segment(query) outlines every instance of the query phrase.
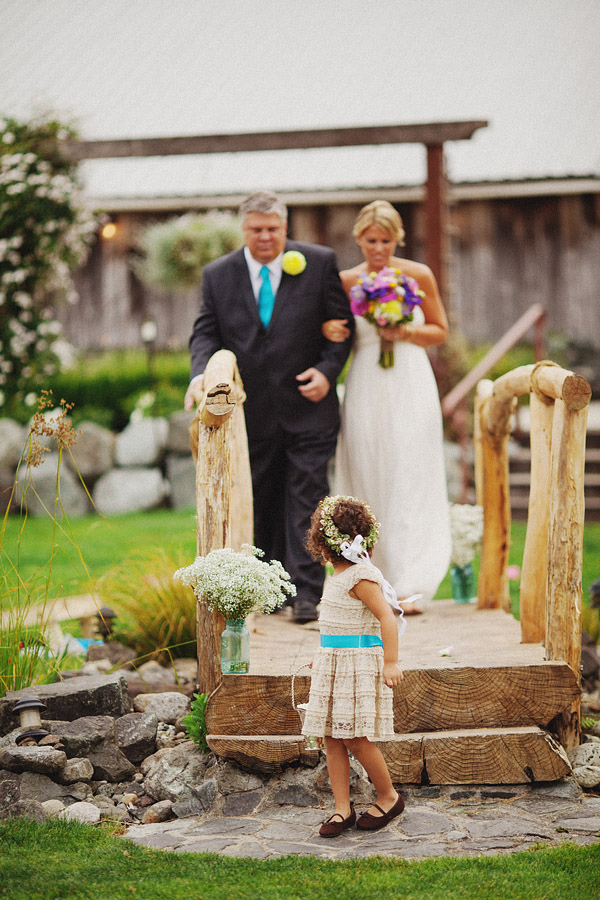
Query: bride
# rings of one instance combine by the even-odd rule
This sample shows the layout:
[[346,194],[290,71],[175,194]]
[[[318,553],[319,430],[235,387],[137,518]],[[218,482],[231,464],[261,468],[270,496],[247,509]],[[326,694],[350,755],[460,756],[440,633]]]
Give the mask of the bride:
[[[352,231],[364,256],[364,262],[339,274],[348,295],[360,276],[390,266],[415,279],[425,296],[410,325],[378,328],[357,316],[352,359],[347,377],[335,466],[335,493],[355,496],[371,505],[381,523],[381,536],[374,549],[372,560],[394,587],[400,600],[418,592],[427,600],[433,597],[448,568],[451,549],[443,452],[442,421],[437,386],[425,348],[446,342],[448,323],[433,273],[424,264],[393,256],[397,244],[403,245],[404,231],[399,213],[387,201],[375,201],[361,209]],[[331,320],[323,324],[324,337],[339,342],[347,336],[346,320]],[[394,343],[394,366],[384,369],[378,365],[381,337]],[[422,611],[416,604],[405,605],[405,614],[417,614]]]

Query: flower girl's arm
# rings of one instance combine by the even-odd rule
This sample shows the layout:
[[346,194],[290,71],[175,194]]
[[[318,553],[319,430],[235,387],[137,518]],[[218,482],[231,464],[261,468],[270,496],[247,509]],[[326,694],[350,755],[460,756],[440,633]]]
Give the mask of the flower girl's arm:
[[387,686],[392,687],[400,683],[403,678],[403,673],[398,664],[398,630],[395,617],[378,584],[368,580],[362,580],[350,591],[351,595],[355,596],[367,606],[380,622],[384,654],[383,678]]

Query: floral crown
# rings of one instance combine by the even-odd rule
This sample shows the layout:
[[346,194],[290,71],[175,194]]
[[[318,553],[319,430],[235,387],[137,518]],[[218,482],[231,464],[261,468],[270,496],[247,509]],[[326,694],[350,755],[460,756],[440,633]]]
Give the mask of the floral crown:
[[346,500],[353,501],[361,504],[366,512],[374,519],[373,523],[367,535],[362,535],[364,548],[369,549],[376,543],[379,532],[380,523],[376,522],[371,507],[354,497],[338,495],[326,497],[321,503],[320,529],[328,546],[338,553],[342,552],[341,547],[344,542],[351,542],[351,536],[341,532],[333,520],[332,516],[339,502]]

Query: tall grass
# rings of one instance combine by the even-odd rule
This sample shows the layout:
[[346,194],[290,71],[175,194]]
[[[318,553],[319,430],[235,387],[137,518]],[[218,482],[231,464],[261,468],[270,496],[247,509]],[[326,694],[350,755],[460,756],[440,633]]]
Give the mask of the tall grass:
[[[59,654],[51,646],[49,636],[52,580],[57,534],[61,534],[71,540],[86,578],[90,582],[89,573],[72,533],[61,501],[60,474],[64,453],[68,453],[76,438],[68,414],[71,407],[62,400],[60,410],[50,418],[45,414],[52,405],[51,392],[42,391],[17,468],[16,475],[0,531],[0,695],[32,684],[54,681],[59,670],[68,661],[65,653]],[[21,553],[26,540],[28,496],[34,493],[50,521],[50,542],[42,549],[34,569],[25,574],[21,567]],[[33,470],[43,462],[44,453],[49,451],[48,441],[57,445],[58,461],[54,502],[52,508],[46,507],[35,489]],[[13,505],[18,506],[18,515],[10,521],[14,528],[8,529],[9,511]],[[25,468],[25,478],[18,477]],[[9,530],[14,540],[8,541]]]

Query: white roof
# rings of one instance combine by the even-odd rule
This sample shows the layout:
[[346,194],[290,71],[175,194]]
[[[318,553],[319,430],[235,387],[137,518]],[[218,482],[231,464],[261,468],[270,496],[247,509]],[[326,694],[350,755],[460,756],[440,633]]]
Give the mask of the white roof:
[[[470,140],[446,144],[448,173],[453,182],[468,182],[600,176],[600,3],[596,0],[435,0],[303,0],[287,6],[278,0],[82,0],[0,0],[0,112],[25,118],[46,110],[75,121],[83,139],[141,137],[487,119],[490,124]],[[174,196],[241,193],[259,188],[293,191],[420,184],[425,179],[425,153],[421,145],[388,146],[116,160],[92,160],[82,164],[88,192],[96,198]]]

